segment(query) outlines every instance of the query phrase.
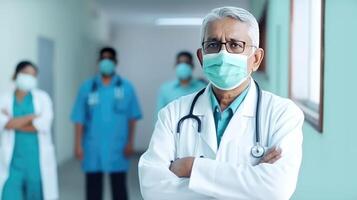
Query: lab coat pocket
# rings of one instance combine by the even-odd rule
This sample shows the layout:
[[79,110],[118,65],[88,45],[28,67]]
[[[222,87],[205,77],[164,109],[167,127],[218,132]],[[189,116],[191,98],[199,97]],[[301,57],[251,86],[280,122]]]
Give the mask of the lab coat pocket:
[[43,144],[42,149],[40,146],[41,154],[43,155],[42,159],[44,159],[49,163],[46,163],[46,166],[51,167],[56,166],[55,154],[55,150],[53,145],[51,144]]
[[215,153],[211,150],[210,146],[201,138],[201,135],[199,135],[199,139],[197,139],[195,146],[194,153],[192,154],[196,157],[206,158],[215,159],[216,157]]
[[43,156],[41,156],[41,177],[43,184],[44,195],[45,193],[48,199],[56,199],[58,196],[58,187],[57,166],[54,147],[53,145],[47,145],[49,146],[45,146],[42,150]]
[[47,145],[46,143],[46,146],[42,146],[44,147],[39,150],[41,150],[40,155],[40,161],[41,173],[42,179],[45,179],[46,181],[43,182],[52,182],[52,180],[47,180],[49,177],[53,177],[56,176],[57,173],[56,168],[57,164],[55,156],[55,151],[53,146],[51,145]]

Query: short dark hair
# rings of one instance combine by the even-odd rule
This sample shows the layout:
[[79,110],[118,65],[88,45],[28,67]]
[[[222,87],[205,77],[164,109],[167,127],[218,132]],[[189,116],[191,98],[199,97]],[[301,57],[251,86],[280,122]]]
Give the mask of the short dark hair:
[[176,62],[178,62],[179,58],[183,56],[187,57],[190,61],[189,61],[192,66],[193,66],[193,55],[188,51],[182,51],[178,53],[176,57]]
[[112,54],[113,56],[114,62],[117,63],[117,54],[115,49],[111,47],[105,47],[101,49],[99,55],[99,59],[97,60],[101,60],[103,58],[103,54],[107,52],[108,53]]
[[32,67],[36,72],[37,74],[39,70],[38,69],[32,62],[28,61],[24,60],[26,61],[23,61],[19,62],[15,69],[14,75],[13,76],[13,80],[15,80],[20,72],[27,67]]

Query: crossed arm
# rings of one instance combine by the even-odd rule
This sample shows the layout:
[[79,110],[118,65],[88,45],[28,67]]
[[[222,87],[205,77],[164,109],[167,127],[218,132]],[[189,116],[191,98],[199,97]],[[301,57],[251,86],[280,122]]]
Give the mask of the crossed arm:
[[[177,176],[181,178],[190,178],[195,157],[186,157],[184,158],[178,159],[173,162],[170,166],[169,168],[171,172],[172,172]],[[273,164],[278,160],[282,157],[281,156],[282,150],[279,148],[271,148],[266,154],[260,161],[259,164],[265,163],[269,164]]]
[[[10,129],[27,132],[33,132],[33,133],[37,131],[32,122],[37,117],[34,115],[28,115],[28,116],[13,118],[10,119],[5,126],[5,129]],[[3,114],[9,117],[10,116],[7,112],[3,110],[2,113]]]
[[272,146],[279,146],[279,149],[272,148],[262,159],[260,163],[254,166],[242,163],[237,165],[225,162],[207,158],[196,158],[188,157],[177,160],[170,164],[169,161],[174,157],[175,151],[174,147],[175,141],[172,131],[172,125],[170,122],[168,110],[164,110],[159,114],[159,118],[148,149],[146,153],[141,157],[139,164],[139,173],[141,190],[142,194],[145,199],[215,199],[268,199],[285,200],[290,198],[295,189],[302,155],[301,147],[302,141],[302,129],[303,117],[302,112],[296,109],[293,105],[288,112],[284,112],[284,119],[275,122],[274,136],[271,139]]

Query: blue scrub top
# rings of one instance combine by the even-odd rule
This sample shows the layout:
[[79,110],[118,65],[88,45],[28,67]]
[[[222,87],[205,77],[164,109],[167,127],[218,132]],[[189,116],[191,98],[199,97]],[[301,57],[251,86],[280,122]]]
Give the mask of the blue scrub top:
[[[118,76],[114,76],[110,84],[105,86],[102,82],[101,77],[102,76],[98,75],[84,82],[80,89],[74,106],[72,112],[71,119],[73,123],[78,123],[84,125],[84,133],[82,143],[84,150],[84,157],[82,163],[82,167],[85,172],[124,172],[128,170],[129,164],[128,160],[124,155],[124,149],[128,141],[129,127],[129,121],[141,119],[142,115],[138,100],[136,96],[134,88],[130,82]],[[115,94],[118,88],[117,83],[119,79],[121,83],[120,88],[121,94],[119,99]],[[96,103],[91,102],[91,97],[93,93],[97,94],[97,99]],[[96,92],[93,92],[93,84],[96,84]]]
[[178,79],[164,83],[160,88],[157,103],[157,112],[162,108],[164,107],[172,101],[179,98],[179,97],[191,94],[195,92],[197,92],[205,87],[206,87],[206,83],[200,80],[196,79],[193,78],[187,86],[181,86],[180,83]]

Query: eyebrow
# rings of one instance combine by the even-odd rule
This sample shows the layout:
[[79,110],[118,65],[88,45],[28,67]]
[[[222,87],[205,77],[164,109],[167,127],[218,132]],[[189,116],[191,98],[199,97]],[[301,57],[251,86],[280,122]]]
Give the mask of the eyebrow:
[[[216,37],[209,37],[205,40],[204,41],[204,42],[209,41],[221,41]],[[229,38],[228,42],[229,41],[238,42],[239,41],[247,43],[248,42],[240,39]]]
[[220,41],[216,38],[218,37],[209,37],[205,40],[203,41]]
[[238,39],[230,39],[229,41],[237,42],[241,42],[248,43],[246,41]]

